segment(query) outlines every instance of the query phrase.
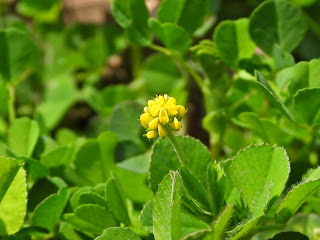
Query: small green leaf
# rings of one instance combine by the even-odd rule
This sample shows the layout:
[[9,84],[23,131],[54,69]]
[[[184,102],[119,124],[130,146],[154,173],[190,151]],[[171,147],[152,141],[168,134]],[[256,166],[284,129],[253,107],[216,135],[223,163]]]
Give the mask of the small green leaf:
[[30,157],[32,154],[36,144],[38,140],[40,130],[38,124],[34,121],[29,119],[29,118],[23,117],[25,118],[20,118],[13,121],[13,122],[9,128],[8,133],[8,144],[10,148],[14,151],[16,155],[26,157]]
[[100,135],[98,139],[91,139],[86,141],[81,147],[77,153],[74,163],[75,163],[77,173],[85,180],[91,185],[95,185],[99,183],[105,182],[111,175],[111,171],[114,166],[114,154],[117,143],[117,138],[114,133],[109,132],[105,132]]
[[160,54],[154,54],[145,60],[142,70],[142,76],[144,80],[147,90],[151,95],[156,94],[163,94],[168,93],[175,89],[180,81],[181,82],[182,77],[173,60],[167,56]]
[[318,59],[314,59],[309,62],[302,61],[298,63],[291,68],[290,67],[290,71],[287,75],[286,78],[288,78],[289,83],[288,88],[291,95],[292,96],[299,90],[305,88],[309,88],[320,87],[320,60]]
[[55,194],[53,194],[48,197],[38,205],[34,211],[32,218],[33,223],[35,226],[39,226],[47,229],[51,231],[53,231],[61,216],[67,203],[68,197],[68,189],[67,187],[63,187],[59,189],[59,191]]
[[308,240],[310,239],[306,236],[298,232],[284,232],[276,234],[273,238],[267,239],[270,240],[293,240],[291,239],[298,240]]
[[147,22],[149,17],[149,16],[144,0],[130,0],[126,1],[120,0],[114,0],[112,3],[111,11],[117,22],[125,29],[129,39],[135,44],[143,46],[147,46],[151,44],[151,32]]
[[161,24],[157,19],[152,18],[150,19],[149,20],[149,24],[151,28],[168,49],[184,52],[185,51],[189,48],[192,43],[192,40],[188,32],[187,32],[181,27],[174,23],[165,23]]
[[83,239],[79,233],[79,232],[76,231],[71,224],[64,222],[60,225],[59,230],[59,235],[61,235],[62,239],[65,240],[83,240]]
[[8,235],[15,234],[19,230],[23,223],[26,214],[27,202],[27,195],[26,174],[25,170],[21,167],[15,159],[10,158],[0,157],[0,218],[1,225],[0,228],[0,235]]
[[10,81],[15,81],[32,65],[34,58],[36,50],[34,42],[25,32],[12,28],[8,28],[0,30],[0,78],[7,82]]
[[153,232],[153,210],[154,200],[149,200],[144,206],[139,217],[140,223],[141,221],[142,226],[146,231]]
[[237,240],[246,239],[245,237],[256,228],[261,217],[255,217],[257,218],[253,218],[239,225],[231,231],[229,233],[233,236],[229,239],[232,240]]
[[293,107],[297,116],[298,121],[299,121],[304,124],[308,124],[310,126],[315,126],[320,124],[320,113],[319,109],[320,105],[320,88],[307,88],[299,90],[294,96],[293,99]]
[[191,196],[193,201],[196,201],[196,204],[199,205],[207,211],[211,210],[210,202],[209,204],[208,196],[203,186],[197,178],[190,172],[186,166],[182,166],[180,169],[180,173],[182,178],[183,184],[183,185],[190,196]]
[[24,16],[33,18],[34,20],[41,21],[47,21],[49,22],[56,21],[59,16],[61,2],[58,0],[45,0],[41,1],[33,0],[22,0],[17,4],[17,8],[16,8],[19,13]]
[[216,45],[216,48],[220,57],[222,61],[231,66],[236,66],[239,60],[244,58],[248,58],[252,57],[255,47],[255,45],[250,38],[248,30],[249,26],[249,20],[245,18],[239,19],[235,21],[227,20],[220,23],[215,30],[214,37],[214,41]]
[[270,101],[272,105],[278,109],[289,119],[293,121],[294,121],[294,118],[292,114],[287,108],[281,101],[268,83],[264,77],[259,71],[255,71],[256,78],[257,80],[256,82],[258,86],[259,86]]
[[64,216],[67,222],[71,224],[80,231],[87,233],[98,234],[96,235],[102,234],[103,230],[109,227],[114,227],[118,225],[116,221],[113,217],[111,213],[105,208],[98,205],[92,204],[85,204],[81,205],[75,209],[74,213],[70,214],[65,214]]
[[180,205],[181,203],[181,178],[178,173],[179,172],[170,171],[159,185],[159,187],[155,197],[153,211],[153,232],[156,239],[176,240],[180,239],[181,231]]
[[148,186],[147,182],[147,178],[149,166],[149,155],[140,155],[128,159],[118,163],[114,171],[115,174],[119,180],[123,189],[126,194],[126,197],[136,202],[143,204],[154,198],[152,192]]
[[295,60],[293,56],[289,53],[286,52],[282,50],[281,49],[278,45],[274,45],[273,47],[272,56],[274,60],[274,67],[276,72],[282,69],[293,66],[295,64]]
[[135,142],[140,142],[140,135],[142,127],[139,121],[139,117],[143,110],[143,107],[139,104],[135,102],[124,102],[115,106],[112,111],[109,118],[108,128],[111,132],[115,133],[119,140],[120,141],[124,141],[131,140]]
[[288,221],[290,218],[300,207],[310,196],[318,190],[320,189],[320,179],[316,179],[318,180],[313,180],[302,183],[295,187],[290,191],[282,202],[276,213],[275,218],[276,221],[282,223]]
[[263,215],[270,201],[279,196],[282,192],[288,179],[290,170],[289,161],[285,151],[280,147],[274,147],[267,145],[263,145],[259,146],[251,146],[248,148],[239,152],[238,155],[233,158],[230,168],[230,172],[228,173],[232,179],[233,183],[240,192],[245,204],[247,205],[252,212],[252,217],[258,217]]
[[37,107],[37,113],[40,114],[46,128],[49,130],[53,129],[59,122],[67,111],[72,105],[76,100],[77,95],[76,88],[72,78],[70,75],[64,73],[64,74],[56,76],[49,81],[46,87],[44,99]]
[[[169,139],[163,139],[154,145],[151,157],[150,167],[149,174],[149,179],[150,187],[153,192],[156,192],[158,185],[162,180],[167,173],[171,170],[177,170],[181,165],[179,161],[176,153],[173,148]],[[191,172],[200,182],[206,190],[208,183],[208,177],[207,173],[208,165],[211,160],[211,155],[209,151],[200,141],[190,137],[175,136],[180,145],[185,155],[187,164],[186,165]]]
[[307,25],[306,20],[302,12],[287,1],[281,0],[271,0],[263,2],[258,8],[256,8],[250,16],[250,25],[249,29],[251,37],[256,44],[264,51],[271,56],[274,44],[278,44],[283,51],[290,52],[296,48],[303,39],[307,31]]
[[129,228],[113,227],[112,228],[108,228],[102,235],[94,239],[97,240],[141,240],[141,238]]
[[63,165],[67,166],[72,160],[73,155],[74,153],[74,149],[73,147],[61,146],[62,147],[55,148],[55,149],[44,154],[41,158],[40,162],[45,166],[48,168],[58,167],[59,166]]
[[225,208],[219,216],[214,227],[214,231],[213,235],[212,240],[217,240],[225,238],[225,233],[230,220],[234,212],[234,206],[232,203]]
[[117,220],[122,223],[123,223],[127,226],[131,226],[131,221],[128,214],[128,209],[125,197],[121,187],[119,181],[116,177],[113,177],[109,178],[106,184],[105,197],[105,199],[109,208],[109,209],[115,218]]
[[169,22],[177,24],[183,28],[191,34],[201,27],[205,18],[208,13],[209,8],[209,4],[210,4],[208,0],[197,1],[191,0],[176,1],[168,0],[163,0],[160,5],[157,16],[159,21],[162,23]]
[[4,117],[6,117],[8,114],[8,105],[9,95],[7,87],[4,81],[1,81],[1,74],[0,77],[0,115]]

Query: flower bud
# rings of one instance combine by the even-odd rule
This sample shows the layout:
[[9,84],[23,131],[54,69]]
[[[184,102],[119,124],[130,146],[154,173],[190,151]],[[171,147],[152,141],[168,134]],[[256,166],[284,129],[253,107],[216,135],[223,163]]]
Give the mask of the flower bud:
[[165,108],[161,108],[159,116],[160,122],[161,123],[164,125],[168,123],[169,121],[169,117],[166,109]]
[[177,118],[174,118],[174,121],[170,124],[170,128],[173,130],[177,131],[181,129],[181,125]]
[[158,132],[160,137],[166,137],[167,135],[167,130],[160,124],[158,124]]
[[146,136],[148,137],[146,138],[152,139],[157,137],[158,136],[157,131],[153,130],[149,131],[148,131]]

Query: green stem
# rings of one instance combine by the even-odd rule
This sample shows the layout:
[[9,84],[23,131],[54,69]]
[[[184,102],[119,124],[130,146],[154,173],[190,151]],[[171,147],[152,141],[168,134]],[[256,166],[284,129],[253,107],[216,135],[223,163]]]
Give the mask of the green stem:
[[191,75],[201,90],[203,93],[203,91],[205,87],[204,82],[201,76],[191,67],[186,63],[184,59],[177,55],[173,52],[163,47],[151,44],[150,47],[151,48],[168,56],[172,58],[176,61],[181,64],[184,69]]
[[177,141],[172,132],[170,128],[167,128],[167,133],[168,133],[167,135],[171,142],[177,154],[182,165],[185,165],[186,163],[186,161],[184,153],[180,145]]
[[16,115],[15,112],[15,90],[14,86],[13,86],[10,84],[8,84],[7,87],[9,95],[8,103],[9,119],[9,120],[11,124],[14,120]]

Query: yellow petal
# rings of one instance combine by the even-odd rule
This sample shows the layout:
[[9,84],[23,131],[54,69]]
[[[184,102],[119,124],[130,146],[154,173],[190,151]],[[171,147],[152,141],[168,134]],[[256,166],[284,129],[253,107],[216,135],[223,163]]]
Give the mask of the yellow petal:
[[173,130],[177,131],[181,129],[181,125],[177,118],[174,118],[174,121],[170,124],[170,128]]
[[150,122],[148,126],[149,128],[154,130],[158,128],[158,126],[159,118],[156,118],[154,119]]
[[140,119],[143,125],[144,124],[149,123],[153,118],[149,115],[151,114],[145,113],[141,115],[140,118]]
[[164,125],[168,123],[169,121],[169,117],[166,109],[165,108],[161,108],[159,116],[160,123],[164,124]]
[[166,103],[170,97],[166,94],[164,94],[164,99]]
[[158,136],[157,131],[153,130],[149,131],[148,131],[146,136],[148,137],[146,138],[152,139],[157,137]]
[[179,108],[178,113],[178,117],[181,118],[184,116],[186,111],[184,106],[180,105],[178,105]]
[[153,100],[149,100],[148,103],[148,107],[150,108],[156,104]]
[[176,99],[172,97],[170,97],[168,101],[168,103],[175,105],[176,105]]
[[150,110],[151,115],[154,115],[152,116],[157,117],[159,114],[161,107],[160,105],[155,105],[151,107]]
[[149,113],[149,108],[148,107],[144,107],[144,111],[145,113]]
[[160,123],[158,126],[158,132],[160,137],[166,137],[167,135],[167,131]]
[[156,99],[156,101],[155,99],[156,103],[162,106],[164,106],[165,102],[165,100],[163,96],[161,95],[159,95]]
[[169,103],[167,103],[166,102],[165,107],[170,117],[171,116],[175,116],[178,112],[177,107]]

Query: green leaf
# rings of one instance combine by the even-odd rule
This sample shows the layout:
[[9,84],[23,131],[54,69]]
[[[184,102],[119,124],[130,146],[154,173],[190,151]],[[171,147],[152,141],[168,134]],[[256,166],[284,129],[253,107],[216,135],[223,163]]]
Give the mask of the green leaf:
[[15,154],[19,156],[30,157],[32,154],[38,139],[39,135],[39,128],[38,124],[34,121],[29,119],[30,118],[23,117],[25,118],[20,118],[13,121],[13,122],[10,126],[8,132],[8,143],[9,147],[13,150]]
[[108,128],[111,132],[115,133],[119,140],[119,141],[123,141],[130,140],[140,143],[140,135],[142,127],[139,121],[139,117],[143,110],[143,106],[135,102],[124,102],[115,106],[113,109],[109,119]]
[[87,98],[88,103],[100,114],[105,115],[103,116],[108,116],[112,110],[113,107],[123,101],[128,101],[133,100],[132,94],[126,86],[127,85],[111,85],[113,86],[108,86],[103,89],[100,91],[93,91]]
[[[154,145],[151,157],[150,167],[149,174],[149,179],[150,187],[153,192],[156,192],[158,185],[162,180],[167,173],[171,170],[177,170],[181,165],[178,159],[178,157],[171,144],[170,140],[168,138],[161,140]],[[200,182],[206,190],[208,183],[208,177],[207,173],[208,165],[211,160],[211,155],[209,151],[200,141],[190,137],[175,136],[176,139],[181,146],[186,158],[186,165],[190,171]]]
[[152,18],[150,19],[149,20],[149,24],[153,32],[155,33],[168,49],[174,50],[182,52],[186,51],[191,45],[192,44],[192,40],[188,32],[187,32],[181,27],[174,23],[165,23],[161,24],[157,19]]
[[195,176],[190,172],[186,166],[182,166],[180,169],[180,173],[182,178],[183,184],[183,185],[188,193],[192,198],[192,200],[196,202],[197,205],[199,205],[207,211],[211,211],[211,207],[209,201],[208,196],[203,186]]
[[182,77],[172,59],[162,54],[154,54],[145,60],[141,73],[143,78],[146,85],[147,90],[151,95],[158,94],[164,94],[170,92],[176,88],[178,83],[181,82]]
[[33,223],[35,226],[39,226],[47,229],[51,231],[53,231],[61,216],[67,203],[68,199],[68,189],[67,187],[63,187],[59,189],[59,191],[55,194],[53,194],[48,197],[37,206],[33,213],[32,219]]
[[158,20],[162,23],[169,22],[177,24],[183,28],[191,34],[201,27],[205,18],[208,13],[209,7],[209,1],[207,0],[198,1],[190,0],[184,0],[180,1],[174,0],[175,1],[169,0],[162,0],[157,14]]
[[74,152],[74,148],[72,147],[61,146],[61,147],[56,148],[53,150],[46,153],[42,156],[40,161],[45,167],[50,168],[57,167],[63,165],[67,166],[72,160],[72,159]]
[[118,225],[110,212],[105,208],[98,205],[92,204],[85,204],[81,205],[75,209],[74,213],[70,214],[65,214],[64,216],[67,222],[71,224],[80,231],[87,233],[98,234],[96,235],[102,234],[103,230],[109,227],[114,227]]
[[89,192],[87,193],[82,193],[79,198],[79,205],[86,204],[92,204],[101,205],[99,206],[105,207],[106,205],[105,199],[98,194],[94,192]]
[[294,118],[292,114],[291,113],[281,101],[271,87],[264,77],[259,71],[255,71],[256,78],[257,80],[256,82],[257,84],[267,97],[270,101],[272,105],[278,109],[289,119],[293,121],[294,121]]
[[109,228],[100,236],[94,239],[97,240],[137,240],[141,240],[141,238],[135,233],[130,229],[128,228],[115,227],[113,228]]
[[216,45],[216,48],[220,57],[222,61],[231,66],[236,66],[239,60],[244,58],[248,58],[252,57],[255,49],[255,45],[252,41],[249,34],[248,30],[249,26],[249,19],[243,18],[235,21],[227,20],[220,23],[215,30],[214,35],[214,41]]
[[319,109],[320,105],[320,88],[307,88],[299,90],[294,96],[293,99],[293,107],[297,116],[298,121],[299,121],[304,124],[308,124],[310,126],[315,126],[320,124],[320,113]]
[[114,171],[115,174],[119,180],[123,189],[126,194],[127,198],[139,203],[143,204],[152,199],[153,199],[153,195],[150,189],[147,184],[147,178],[149,166],[149,155],[140,155],[128,159],[118,163]]
[[256,44],[264,51],[271,56],[274,44],[278,44],[283,51],[290,52],[296,48],[303,39],[307,31],[307,25],[306,20],[302,12],[287,1],[281,0],[271,0],[263,2],[258,8],[256,8],[250,16],[250,25],[249,29],[251,37]]
[[46,87],[44,100],[37,107],[37,113],[40,114],[46,128],[49,130],[53,129],[59,122],[67,111],[74,103],[77,97],[76,93],[76,88],[74,84],[73,80],[70,75],[64,74],[63,75],[59,75],[49,81],[48,82]]
[[159,185],[159,187],[155,197],[153,211],[153,232],[156,239],[176,240],[180,239],[181,229],[180,207],[181,201],[181,178],[178,173],[179,172],[170,171]]
[[219,216],[215,224],[214,229],[212,240],[217,240],[225,238],[225,233],[230,220],[234,212],[234,206],[235,205],[231,204],[227,206]]
[[239,152],[233,159],[231,164],[230,171],[227,175],[231,177],[234,184],[240,192],[245,204],[247,205],[252,212],[253,218],[263,215],[269,203],[281,194],[288,179],[290,170],[288,158],[283,148],[279,147],[274,147],[267,145],[262,145],[260,146],[251,146],[248,148]]
[[284,130],[279,124],[274,121],[270,119],[264,118],[259,118],[259,115],[255,113],[251,112],[243,112],[245,113],[241,113],[238,117],[241,122],[240,126],[245,127],[251,129],[265,141],[271,144],[278,144],[283,145],[288,143],[292,138],[289,133]]
[[41,1],[33,0],[21,0],[17,5],[17,11],[22,15],[33,18],[38,21],[47,21],[51,22],[56,20],[59,16],[60,10],[60,6],[61,4],[59,0],[45,0]]
[[276,72],[282,69],[293,66],[295,64],[295,60],[293,56],[289,53],[286,52],[282,50],[281,49],[278,45],[274,45],[273,47],[272,56],[274,60],[274,67]]
[[109,209],[117,221],[123,223],[127,226],[131,226],[131,221],[128,214],[128,209],[125,197],[122,189],[120,185],[119,181],[116,177],[112,177],[110,178],[109,178],[106,184],[105,197]]
[[28,174],[32,176],[34,180],[35,179],[39,179],[50,175],[49,170],[38,161],[34,159],[31,158],[19,157],[16,159],[25,163],[25,169],[27,169]]
[[89,183],[87,184],[94,185],[104,182],[111,176],[111,172],[114,166],[114,154],[117,143],[117,138],[114,133],[109,132],[105,132],[100,135],[98,139],[91,139],[86,141],[81,147],[77,153],[74,163],[78,174],[81,177]]
[[76,231],[71,224],[64,222],[60,225],[59,230],[59,234],[62,238],[64,240],[82,240],[86,239],[87,240],[87,238],[83,238],[79,233],[79,232]]
[[[184,212],[180,212],[181,216],[181,237],[188,239],[187,236],[189,235],[193,235],[196,231],[197,233],[201,232],[203,233],[210,230],[210,227],[204,222],[198,218],[197,218],[192,215],[187,214]],[[143,209],[140,215],[140,221],[142,224],[144,229],[150,232],[154,231],[153,230],[153,209],[154,201],[152,200],[145,204]]]
[[293,240],[291,239],[298,240],[308,240],[310,239],[306,236],[298,232],[281,232],[283,233],[279,233],[274,236],[275,237],[268,239],[271,240]]
[[253,218],[239,225],[231,231],[229,233],[233,236],[229,239],[232,240],[237,240],[246,239],[245,237],[248,235],[256,228],[261,217],[256,217],[258,218]]
[[294,67],[290,68],[290,72],[287,76],[289,83],[288,87],[289,91],[292,96],[299,90],[305,88],[309,88],[320,87],[320,60],[318,59],[314,59],[309,62],[302,61],[295,65]]
[[27,202],[27,195],[26,174],[25,170],[21,167],[15,159],[10,158],[0,157],[0,218],[1,225],[0,226],[0,235],[8,235],[15,234],[21,227],[23,223],[26,214]]
[[313,180],[302,183],[295,187],[290,191],[282,202],[276,213],[275,218],[276,221],[282,223],[288,221],[290,218],[300,207],[310,196],[318,190],[320,189],[320,179],[316,179],[318,180]]
[[5,81],[15,81],[30,67],[33,62],[36,50],[33,40],[25,32],[12,28],[9,28],[0,30],[0,77]]
[[139,217],[140,223],[141,221],[142,226],[146,231],[153,232],[153,210],[154,200],[149,200],[144,206]]
[[125,29],[129,39],[134,43],[141,46],[147,46],[151,44],[151,32],[147,22],[149,17],[149,16],[144,0],[130,0],[126,1],[118,0],[114,0],[112,4],[111,10],[113,15],[118,23]]

